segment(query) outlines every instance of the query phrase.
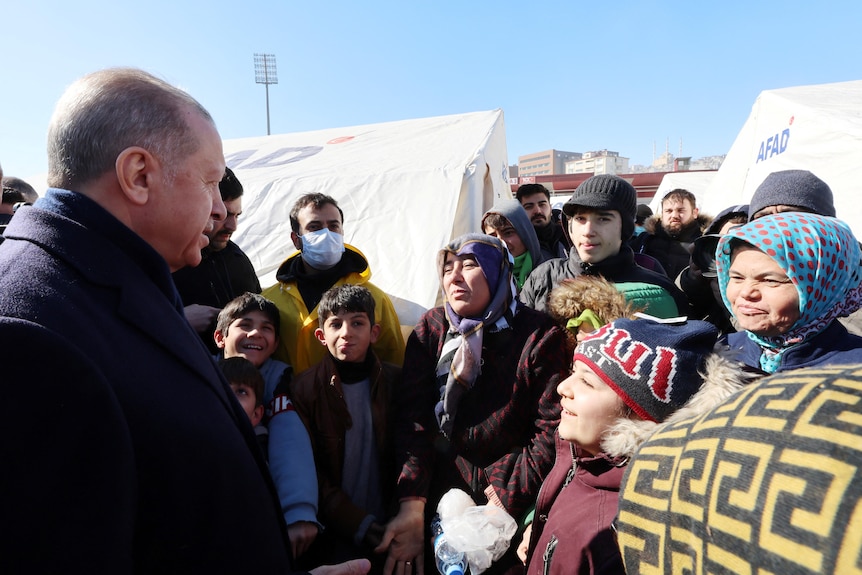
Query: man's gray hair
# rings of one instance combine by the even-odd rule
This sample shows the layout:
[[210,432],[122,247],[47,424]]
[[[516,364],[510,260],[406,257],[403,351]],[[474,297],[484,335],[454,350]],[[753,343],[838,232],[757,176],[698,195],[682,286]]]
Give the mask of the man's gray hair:
[[48,131],[48,186],[73,190],[115,169],[116,159],[124,149],[135,146],[146,149],[163,164],[171,180],[176,174],[173,168],[198,149],[199,144],[188,125],[185,115],[190,108],[212,123],[212,117],[201,104],[185,92],[142,70],[131,68],[111,68],[84,76],[71,85],[57,103]]

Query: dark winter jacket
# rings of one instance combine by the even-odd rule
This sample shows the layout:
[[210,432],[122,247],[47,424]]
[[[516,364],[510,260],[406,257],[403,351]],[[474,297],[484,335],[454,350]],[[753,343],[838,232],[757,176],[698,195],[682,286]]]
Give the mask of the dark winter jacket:
[[[197,266],[183,268],[171,274],[184,306],[195,304],[205,305],[221,309],[236,297],[246,292],[261,293],[261,287],[253,266],[245,253],[233,242],[229,241],[224,249],[218,251],[206,250],[202,251],[202,262]],[[217,349],[212,336],[216,326],[215,319],[201,336],[211,353],[217,353]]]
[[[331,355],[327,355],[321,362],[297,376],[290,384],[290,395],[297,412],[305,424],[312,442],[319,487],[319,518],[326,528],[335,532],[342,540],[351,541],[369,512],[356,506],[342,489],[346,433],[352,426],[351,416],[344,398],[341,379]],[[390,501],[395,480],[393,457],[391,420],[392,416],[392,390],[401,375],[401,368],[393,364],[380,362],[375,356],[370,379],[371,411],[380,471],[383,502]],[[378,516],[377,523],[384,524],[387,518]]]
[[[255,573],[286,573],[290,564],[286,530],[266,464],[249,421],[217,367],[186,320],[166,262],[149,244],[86,195],[52,188],[35,205],[18,211],[0,248],[0,293],[13,295],[0,297],[0,362],[3,366],[0,455],[6,467],[0,483],[0,573]],[[32,416],[26,405],[38,409],[38,426]]]
[[[796,345],[784,353],[777,372],[806,367],[862,363],[862,337],[851,335],[838,320],[834,320],[826,329],[806,342]],[[759,369],[762,349],[756,342],[749,338],[745,330],[727,335],[727,342],[731,349],[739,351],[738,359],[746,365]]]
[[571,246],[569,241],[565,232],[565,225],[561,210],[555,209],[552,212],[549,224],[542,228],[534,228],[537,235],[541,251],[543,255],[543,260],[547,260],[555,258],[561,258],[565,259]]
[[540,311],[547,311],[547,299],[552,289],[564,279],[577,277],[582,274],[600,276],[613,283],[634,282],[652,284],[666,289],[677,303],[678,310],[682,316],[687,313],[688,303],[683,293],[666,276],[646,269],[636,264],[632,249],[624,244],[617,254],[595,264],[588,264],[581,261],[575,247],[571,248],[568,259],[553,259],[544,263],[534,270],[524,285],[519,295],[520,300],[526,305]]
[[702,215],[681,230],[679,234],[671,235],[663,227],[660,217],[649,218],[645,223],[646,232],[642,233],[630,240],[630,244],[636,253],[644,253],[658,260],[671,280],[675,280],[681,271],[689,265],[693,241],[702,235],[712,219]]
[[584,573],[589,574],[619,574],[623,572],[622,559],[617,549],[611,525],[617,513],[619,490],[627,458],[613,459],[603,454],[592,456],[580,452],[575,444],[561,438],[556,434],[557,458],[554,467],[543,484],[537,502],[531,537],[530,549],[534,550],[528,562],[527,575]]
[[510,327],[495,333],[484,333],[481,372],[472,388],[464,394],[458,409],[451,441],[441,434],[433,411],[440,394],[435,368],[449,325],[442,307],[434,308],[423,315],[408,341],[402,383],[396,391],[396,460],[401,470],[397,490],[399,498],[415,496],[428,498],[427,509],[435,509],[438,500],[449,488],[458,487],[470,493],[479,504],[487,503],[486,488],[491,487],[495,495],[514,518],[519,518],[534,501],[542,480],[554,463],[553,434],[559,421],[560,407],[556,386],[565,375],[570,359],[565,349],[565,336],[550,317],[519,305]]

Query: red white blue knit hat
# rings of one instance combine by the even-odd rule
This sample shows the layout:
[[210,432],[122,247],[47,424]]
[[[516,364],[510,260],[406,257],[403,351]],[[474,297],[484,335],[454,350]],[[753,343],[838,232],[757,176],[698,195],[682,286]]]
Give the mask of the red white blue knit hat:
[[719,334],[717,328],[708,322],[694,320],[671,324],[642,319],[620,319],[604,326],[584,339],[577,348],[572,359],[584,362],[610,387],[615,391],[632,410],[645,420],[661,422],[686,403],[702,386],[705,359],[712,352]]

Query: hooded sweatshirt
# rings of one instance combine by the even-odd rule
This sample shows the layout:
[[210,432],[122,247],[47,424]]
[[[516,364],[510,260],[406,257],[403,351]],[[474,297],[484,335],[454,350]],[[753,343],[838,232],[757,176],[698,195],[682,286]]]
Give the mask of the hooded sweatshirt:
[[524,254],[515,258],[515,278],[520,289],[533,269],[545,261],[535,230],[526,212],[517,199],[506,199],[499,202],[483,214],[482,223],[483,232],[485,220],[489,214],[498,214],[506,218],[512,225],[527,250]]

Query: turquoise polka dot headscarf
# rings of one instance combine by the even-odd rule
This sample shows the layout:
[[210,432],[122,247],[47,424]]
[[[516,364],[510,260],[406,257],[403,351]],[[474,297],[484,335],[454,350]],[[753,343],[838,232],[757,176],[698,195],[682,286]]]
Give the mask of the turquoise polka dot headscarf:
[[805,341],[824,330],[834,319],[848,315],[862,307],[862,269],[862,252],[856,239],[847,224],[835,218],[800,212],[787,212],[760,218],[732,230],[719,241],[716,253],[716,266],[720,289],[724,303],[728,310],[733,310],[726,296],[733,240],[741,240],[764,252],[779,264],[795,286],[799,296],[800,317],[786,333],[764,338],[747,331],[748,336],[763,348],[760,361],[762,370],[773,374],[779,367],[782,354],[789,348]]

